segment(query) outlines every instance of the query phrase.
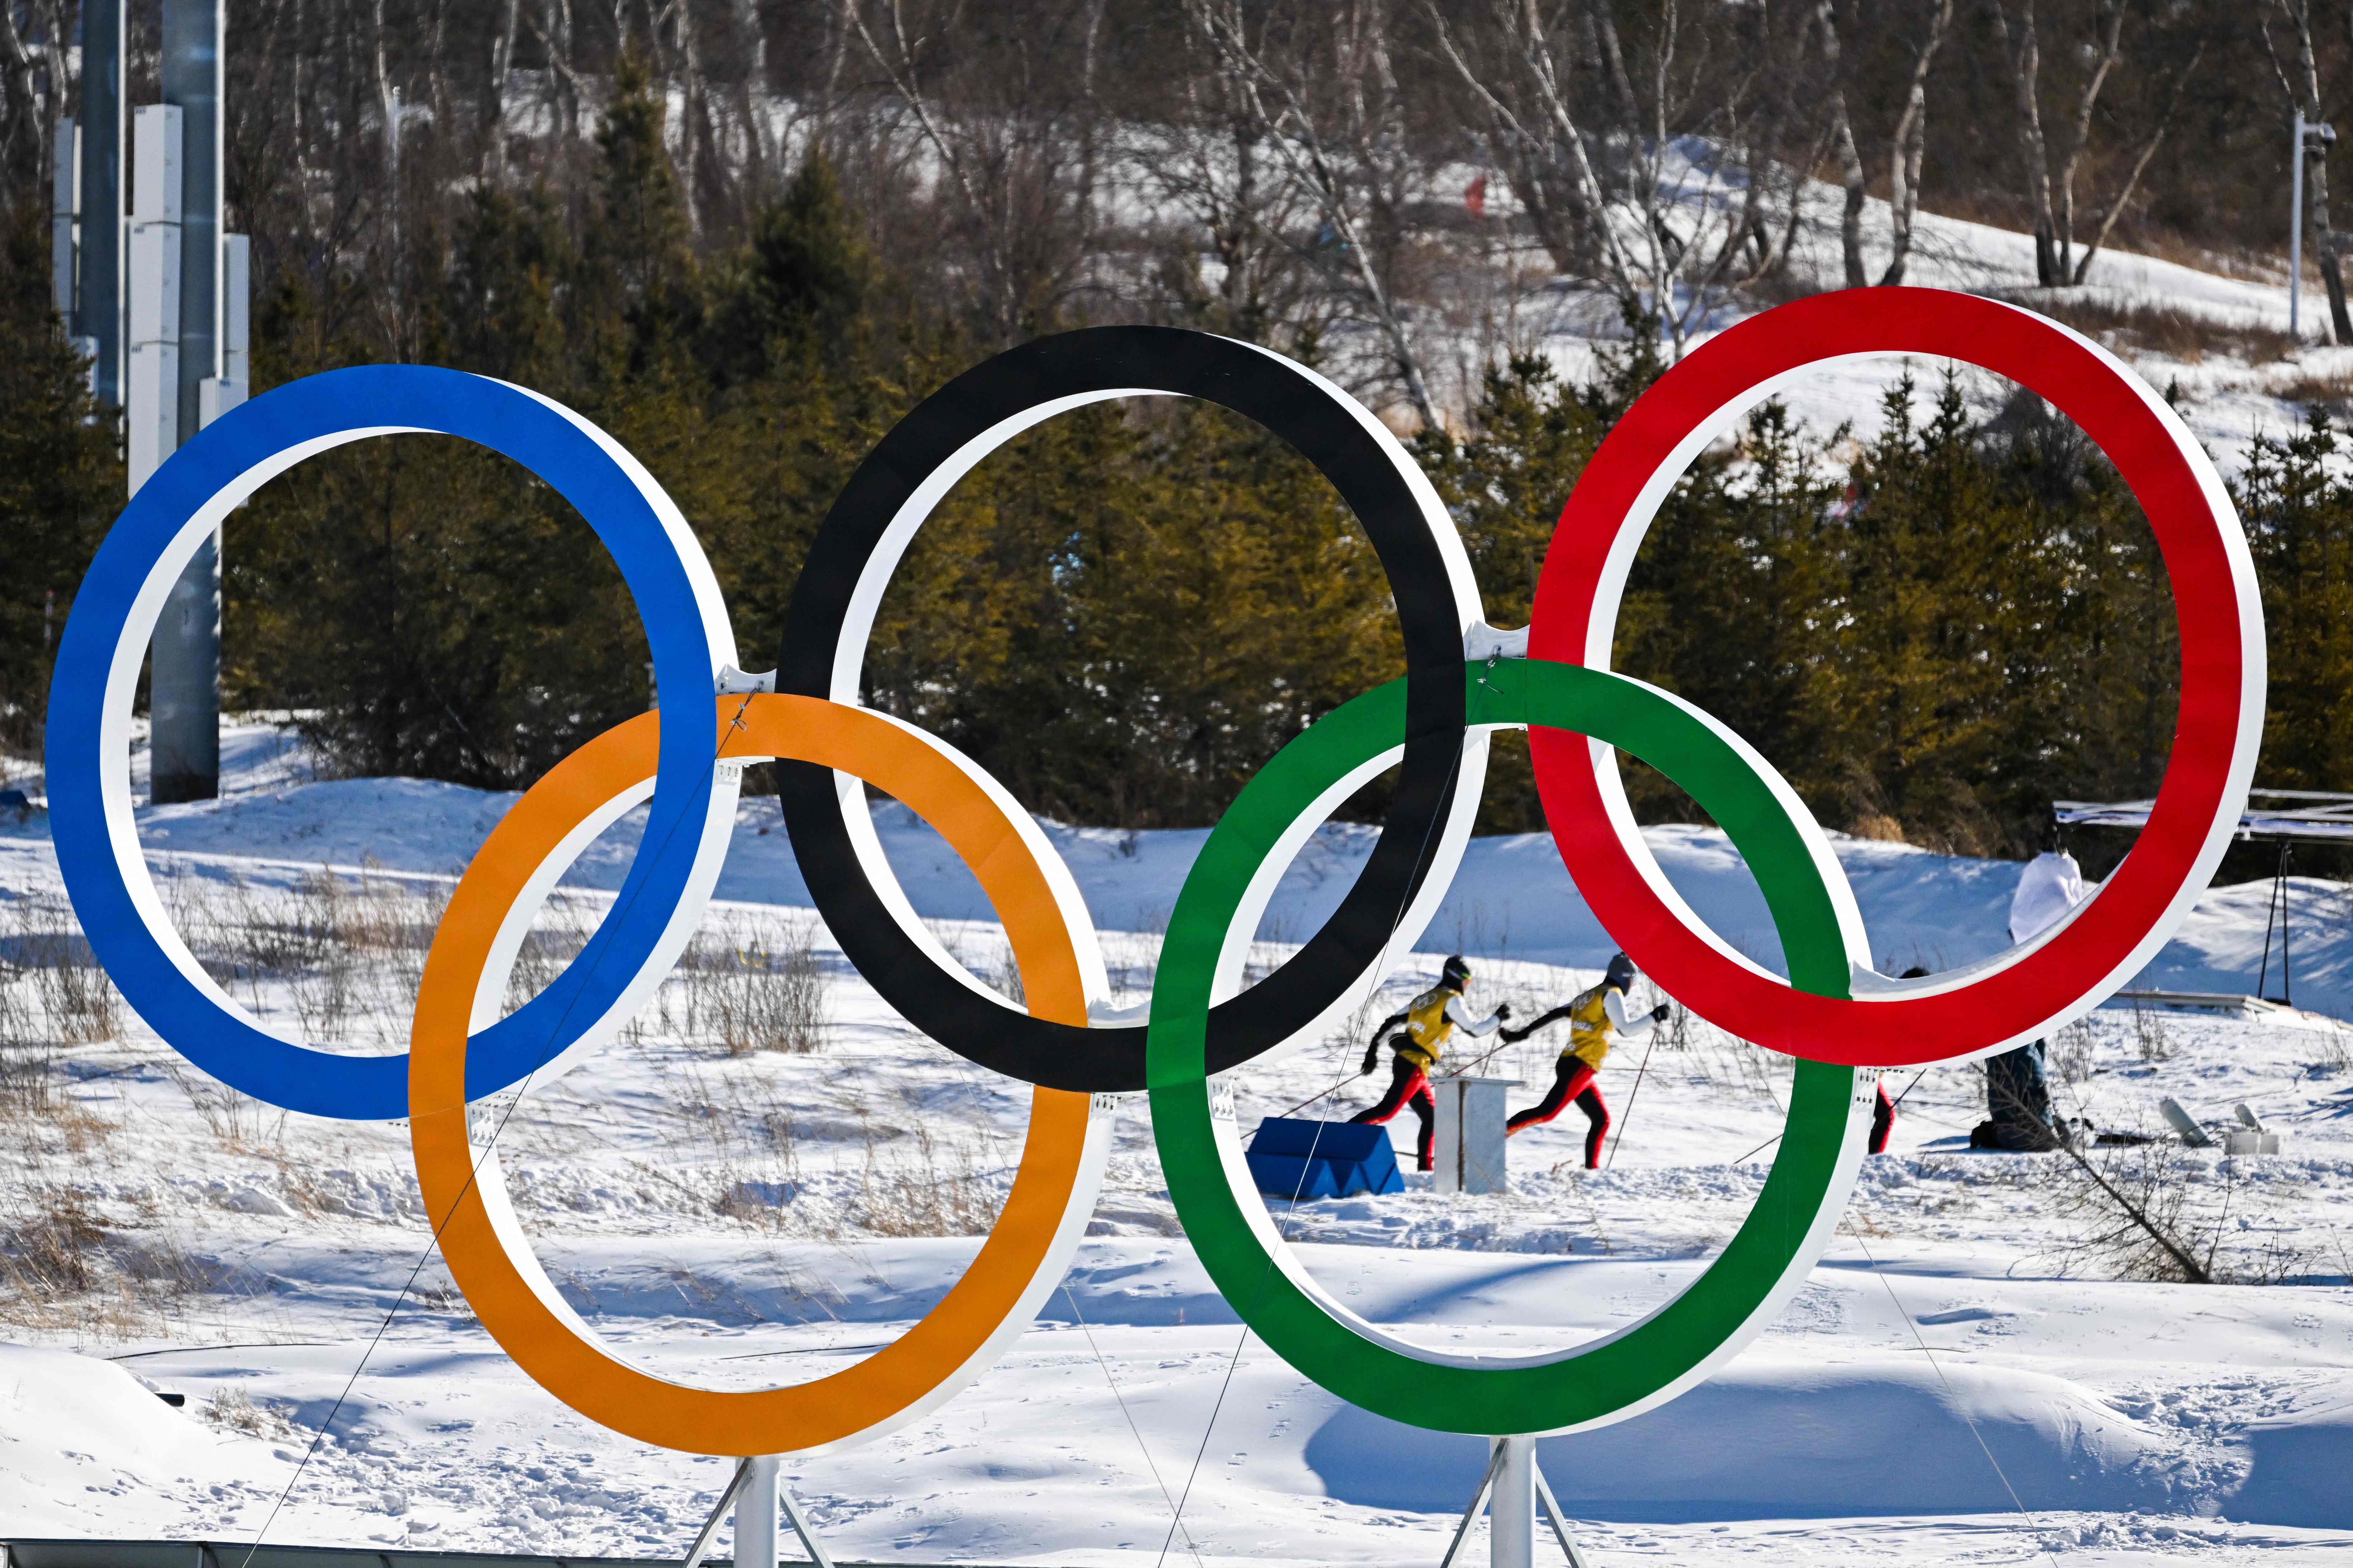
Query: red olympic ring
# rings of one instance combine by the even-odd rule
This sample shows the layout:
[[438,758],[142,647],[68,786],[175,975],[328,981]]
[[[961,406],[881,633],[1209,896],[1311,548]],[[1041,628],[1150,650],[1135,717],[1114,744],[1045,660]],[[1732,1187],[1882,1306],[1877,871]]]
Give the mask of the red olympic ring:
[[1978,963],[1911,983],[1875,974],[1858,917],[1850,922],[1852,999],[1800,994],[1705,930],[1672,889],[1639,835],[1609,748],[1553,731],[1532,730],[1529,740],[1544,811],[1576,884],[1604,927],[1663,991],[1732,1034],[1786,1054],[1851,1066],[1882,1068],[1979,1057],[2041,1037],[2095,1007],[2158,953],[2207,886],[2242,811],[2263,727],[2265,666],[2263,619],[2251,557],[2232,504],[2210,460],[2169,406],[2100,346],[2049,320],[2000,301],[1930,289],[1891,288],[1824,293],[1752,318],[1697,349],[1642,395],[1611,431],[1573,489],[1549,547],[1534,600],[1529,648],[1532,657],[1607,668],[1627,572],[1657,509],[1691,459],[1746,411],[1812,367],[1844,358],[1924,355],[1966,362],[2022,384],[2073,418],[2114,464],[2141,505],[2159,547],[2176,603],[2182,665],[2177,733],[2156,802],[2137,843],[2099,891],[2043,936]]

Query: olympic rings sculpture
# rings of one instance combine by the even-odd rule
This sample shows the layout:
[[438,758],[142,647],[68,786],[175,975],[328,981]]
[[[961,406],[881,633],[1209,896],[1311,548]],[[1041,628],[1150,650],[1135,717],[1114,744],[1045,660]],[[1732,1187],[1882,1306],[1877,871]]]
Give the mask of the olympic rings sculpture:
[[[1266,349],[1172,328],[1071,331],[1002,353],[948,384],[884,437],[831,508],[795,589],[773,692],[747,691],[717,584],[685,520],[643,468],[588,422],[525,390],[453,372],[396,365],[334,372],[260,396],[199,434],[152,476],[101,545],[62,637],[50,700],[47,770],[58,864],[93,950],[141,1017],[198,1067],[259,1100],[322,1116],[410,1120],[412,1145],[438,1244],[487,1331],[550,1393],[601,1424],[659,1447],[737,1455],[803,1451],[874,1437],[930,1411],[983,1372],[1059,1280],[1093,1206],[1117,1094],[1143,1091],[1175,1206],[1213,1281],[1249,1325],[1304,1374],[1352,1403],[1427,1429],[1490,1435],[1567,1431],[1623,1419],[1687,1389],[1762,1331],[1826,1247],[1858,1171],[1877,1068],[1980,1057],[2046,1033],[2095,1007],[2169,940],[2217,866],[2251,782],[2264,700],[2263,627],[2246,543],[2219,476],[2174,412],[2097,344],[2022,309],[1936,290],[1884,288],[1820,296],[1766,311],[1695,350],[1637,401],[1606,438],[1569,497],[1540,575],[1525,658],[1465,658],[1466,642],[1492,648],[1468,560],[1438,495],[1394,437],[1339,387]],[[1773,768],[1714,717],[1608,668],[1618,604],[1642,534],[1687,463],[1751,406],[1820,363],[1890,354],[1947,357],[2008,375],[2072,416],[2115,463],[2148,517],[2174,589],[2183,661],[2178,732],[2147,829],[2115,876],[2053,931],[1978,965],[1911,983],[1874,973],[1859,910],[1826,837]],[[466,437],[522,462],[571,500],[616,557],[643,616],[662,693],[691,693],[591,741],[528,790],[460,878],[427,957],[406,1057],[343,1055],[268,1033],[206,977],[166,920],[137,846],[126,761],[137,668],[171,584],[202,540],[255,488],[309,455],[367,436],[420,429]],[[1545,815],[1574,882],[1608,931],[1662,990],[1715,1025],[1799,1060],[1781,1145],[1754,1209],[1723,1253],[1680,1294],[1628,1329],[1566,1352],[1521,1359],[1455,1355],[1418,1347],[1355,1315],[1317,1287],[1275,1231],[1211,1088],[1216,1074],[1311,1042],[1367,999],[1432,917],[1467,845],[1493,730],[1527,727]],[[964,1278],[901,1340],[839,1373],[797,1387],[713,1393],[659,1378],[606,1346],[553,1288],[516,1220],[494,1152],[469,1136],[467,1105],[504,1087],[544,1084],[609,1037],[655,990],[698,923],[724,854],[744,763],[774,759],[787,826],[811,892],[841,950],[884,999],[932,1039],[1033,1088],[1031,1124],[1008,1204]],[[1146,1008],[1113,1011],[1096,935],[1074,879],[1027,812],[969,757],[858,702],[865,647],[887,579],[933,508],[987,454],[1030,425],[1096,400],[1152,394],[1205,398],[1246,415],[1293,446],[1333,482],[1371,536],[1398,608],[1408,673],[1314,722],[1265,764],[1212,832],[1180,891]],[[1783,946],[1787,980],[1739,954],[1680,900],[1641,840],[1615,768],[1620,749],[1659,767],[1722,825],[1760,884]],[[976,981],[930,936],[889,868],[862,799],[870,782],[906,802],[971,868],[1008,933],[1027,1000],[1018,1007]],[[1363,782],[1397,764],[1400,779],[1376,848],[1339,909],[1287,963],[1244,990],[1241,962],[1282,871],[1309,834]],[[650,798],[649,825],[613,909],[562,977],[501,1019],[505,979],[534,912],[580,851],[623,812]]]

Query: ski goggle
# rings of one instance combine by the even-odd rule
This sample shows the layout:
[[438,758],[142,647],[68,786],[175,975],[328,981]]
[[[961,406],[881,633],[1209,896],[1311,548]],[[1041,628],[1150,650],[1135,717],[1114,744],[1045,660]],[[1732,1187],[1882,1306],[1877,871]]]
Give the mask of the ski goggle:
[[[1335,385],[1265,349],[1176,329],[1104,328],[1041,340],[992,358],[925,400],[860,465],[821,528],[795,590],[773,695],[746,693],[715,581],[676,507],[611,438],[543,398],[483,378],[398,365],[332,373],[266,394],[205,430],[157,470],[107,537],[67,626],[52,689],[48,773],[59,865],[94,951],[142,1018],[199,1067],[256,1099],[320,1115],[412,1119],[412,1143],[444,1256],[486,1328],[551,1394],[624,1434],[694,1453],[774,1454],[868,1438],[917,1417],[976,1377],[1031,1317],[1069,1261],[1098,1186],[1113,1094],[1145,1090],[1172,1198],[1206,1267],[1237,1312],[1298,1369],[1345,1399],[1417,1426],[1490,1435],[1566,1430],[1626,1418],[1685,1389],[1760,1332],[1826,1247],[1857,1172],[1878,1068],[1978,1057],[2045,1034],[2096,1006],[2168,941],[2211,876],[2244,801],[2263,710],[2263,635],[2250,558],[2227,492],[2173,411],[2095,344],[2024,310],[1936,290],[1885,289],[1817,297],[1766,312],[1702,345],[1636,402],[1588,465],[1552,540],[1524,658],[1484,627],[1468,562],[1438,495],[1388,431]],[[1874,973],[1859,910],[1826,837],[1775,770],[1715,719],[1607,667],[1618,601],[1640,539],[1684,466],[1747,408],[1820,363],[1884,355],[1940,355],[2007,374],[2078,421],[2139,498],[2172,579],[2183,658],[2181,706],[2168,768],[2142,839],[2102,889],[2049,933],[1977,966],[1913,982]],[[522,462],[570,500],[613,552],[643,615],[663,693],[736,692],[674,700],[591,742],[525,792],[462,876],[427,956],[407,1058],[342,1056],[269,1035],[206,977],[166,921],[138,849],[125,759],[139,659],[177,572],[231,506],[306,455],[367,435],[421,428],[469,437]],[[1361,1009],[1435,913],[1467,844],[1493,729],[1527,726],[1544,810],[1570,875],[1607,931],[1661,990],[1733,1034],[1799,1058],[1783,1140],[1757,1203],[1725,1252],[1684,1290],[1637,1323],[1593,1344],[1519,1361],[1430,1352],[1368,1324],[1318,1289],[1276,1234],[1209,1086],[1215,1074],[1313,1042]],[[803,877],[841,951],[884,999],[934,1041],[1036,1089],[1023,1162],[997,1224],[958,1286],[892,1347],[816,1384],[745,1393],[699,1390],[654,1375],[598,1342],[530,1257],[491,1150],[469,1140],[465,1105],[506,1086],[541,1086],[613,1034],[652,994],[693,932],[724,857],[742,763],[771,758]],[[1027,812],[970,758],[856,701],[867,639],[889,574],[934,505],[990,449],[1054,414],[1109,397],[1195,396],[1237,410],[1293,446],[1334,484],[1372,538],[1400,617],[1408,673],[1311,725],[1254,776],[1211,834],[1178,897],[1145,1020],[1113,1016],[1097,937],[1074,879]],[[1655,765],[1709,810],[1758,879],[1782,944],[1787,980],[1741,954],[1677,898],[1640,837],[1615,770],[1619,749]],[[890,869],[863,800],[869,782],[906,801],[970,866],[1008,931],[1026,1003],[982,985],[930,935]],[[1309,835],[1364,782],[1395,765],[1399,778],[1377,843],[1341,906],[1287,963],[1245,989],[1242,963],[1281,874]],[[650,819],[613,910],[559,979],[501,1020],[506,972],[548,889],[598,831],[649,797]]]

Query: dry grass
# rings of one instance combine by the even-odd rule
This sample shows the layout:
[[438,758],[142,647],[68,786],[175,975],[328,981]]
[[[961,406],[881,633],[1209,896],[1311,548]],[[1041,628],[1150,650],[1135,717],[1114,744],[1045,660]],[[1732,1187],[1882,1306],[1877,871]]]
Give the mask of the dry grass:
[[405,1043],[406,1024],[427,951],[449,891],[446,885],[384,876],[367,865],[354,874],[324,868],[302,875],[290,889],[258,888],[241,878],[184,872],[163,879],[164,899],[175,929],[210,977],[259,1016],[269,1010],[265,987],[283,986],[301,1034],[316,1041],[355,1037],[382,1045]]
[[2353,422],[2353,375],[2317,375],[2306,374],[2270,387],[2271,395],[2285,402],[2317,410],[2339,424]]
[[2299,352],[2300,343],[2283,329],[2222,322],[2178,308],[2036,289],[2012,301],[2070,326],[2114,350],[2164,355],[2189,363],[2200,363],[2211,355],[2238,360],[2253,365],[2278,363]]
[[159,1333],[192,1296],[220,1288],[223,1280],[168,1241],[125,1233],[84,1193],[69,1184],[37,1176],[12,1188],[0,1216],[0,1323],[100,1342]]
[[198,1410],[202,1419],[216,1426],[269,1440],[290,1440],[301,1435],[287,1415],[271,1406],[254,1403],[242,1388],[232,1386],[216,1390]]
[[920,1119],[914,1123],[912,1152],[879,1160],[870,1142],[858,1204],[860,1227],[871,1234],[890,1237],[933,1237],[985,1234],[994,1226],[1004,1200],[994,1181],[979,1168],[976,1146],[962,1139],[940,1142]]
[[120,1034],[122,1013],[120,998],[77,928],[69,907],[60,900],[21,895],[0,906],[0,989],[8,998],[0,1007],[0,1023],[9,1040],[40,1037],[61,1044],[93,1043],[115,1038]]

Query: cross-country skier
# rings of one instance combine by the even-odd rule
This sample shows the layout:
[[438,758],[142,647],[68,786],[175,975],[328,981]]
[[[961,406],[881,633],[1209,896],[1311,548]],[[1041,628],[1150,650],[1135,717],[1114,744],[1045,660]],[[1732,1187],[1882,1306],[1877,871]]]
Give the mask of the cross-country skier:
[[1520,1031],[1504,1030],[1505,1042],[1517,1042],[1564,1018],[1571,1024],[1570,1040],[1556,1060],[1555,1083],[1541,1102],[1509,1118],[1506,1136],[1555,1119],[1572,1100],[1587,1116],[1586,1167],[1597,1170],[1609,1122],[1609,1111],[1596,1083],[1597,1072],[1611,1046],[1613,1034],[1633,1039],[1648,1033],[1669,1015],[1668,1005],[1662,1002],[1646,1015],[1628,1017],[1624,997],[1637,973],[1630,958],[1621,952],[1610,960],[1602,983],[1542,1016]]
[[1356,1124],[1385,1124],[1409,1103],[1419,1121],[1418,1158],[1419,1171],[1432,1169],[1435,1118],[1434,1099],[1428,1086],[1428,1074],[1436,1068],[1447,1040],[1457,1027],[1476,1037],[1493,1033],[1510,1014],[1509,1005],[1499,1005],[1486,1019],[1472,1019],[1463,994],[1472,973],[1466,961],[1459,954],[1444,960],[1440,982],[1377,1026],[1365,1057],[1361,1074],[1368,1076],[1376,1070],[1380,1049],[1385,1043],[1394,1050],[1391,1085],[1380,1102],[1350,1119]]
[[[1972,1131],[1970,1147],[2027,1152],[2052,1151],[2067,1141],[2067,1131],[2053,1119],[2048,1085],[2044,1041],[2039,1039],[1990,1058],[1985,1063],[1989,1116]],[[2045,852],[2026,864],[2013,895],[2009,931],[2014,943],[2028,942],[2058,923],[2087,896],[2080,868],[2071,854]]]

